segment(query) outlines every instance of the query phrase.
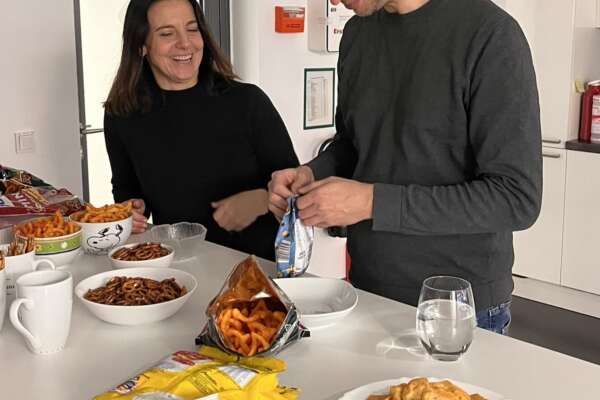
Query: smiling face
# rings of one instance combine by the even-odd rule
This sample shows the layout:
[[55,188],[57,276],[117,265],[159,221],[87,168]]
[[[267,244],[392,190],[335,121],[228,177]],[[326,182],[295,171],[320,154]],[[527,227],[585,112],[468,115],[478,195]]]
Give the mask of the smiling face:
[[143,51],[147,58],[154,76],[160,88],[167,90],[183,90],[194,86],[197,82],[199,69],[202,59],[204,43],[193,9],[188,0],[162,0],[153,4],[150,8],[147,15],[149,26],[149,31]]

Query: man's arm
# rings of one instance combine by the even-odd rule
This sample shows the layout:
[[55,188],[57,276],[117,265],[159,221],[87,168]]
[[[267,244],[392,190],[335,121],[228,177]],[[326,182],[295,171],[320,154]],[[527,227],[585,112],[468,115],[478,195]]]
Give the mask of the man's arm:
[[528,45],[522,32],[515,21],[505,20],[494,28],[474,66],[469,80],[467,108],[469,137],[476,161],[475,178],[471,181],[453,185],[439,186],[408,185],[404,186],[375,183],[373,195],[373,230],[411,234],[465,234],[526,229],[534,223],[539,213],[541,203],[542,177],[541,140],[538,100],[535,75]]

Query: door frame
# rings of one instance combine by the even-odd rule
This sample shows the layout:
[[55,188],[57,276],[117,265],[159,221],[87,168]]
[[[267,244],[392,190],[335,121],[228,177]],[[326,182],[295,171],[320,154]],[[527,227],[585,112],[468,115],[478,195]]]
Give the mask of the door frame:
[[[90,199],[90,192],[88,166],[87,141],[87,134],[92,133],[102,132],[104,128],[93,128],[86,124],[85,105],[85,91],[83,67],[82,50],[80,7],[80,0],[73,0],[74,8],[74,20],[76,53],[77,63],[76,61],[78,95],[80,139],[80,151],[82,174],[82,178],[83,200],[88,203]],[[197,0],[200,4],[205,14],[205,17],[215,39],[220,46],[227,57],[230,58],[230,0]]]

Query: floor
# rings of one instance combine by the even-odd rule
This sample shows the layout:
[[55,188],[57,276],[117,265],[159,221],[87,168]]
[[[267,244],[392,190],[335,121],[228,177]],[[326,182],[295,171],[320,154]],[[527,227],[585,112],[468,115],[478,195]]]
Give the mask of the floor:
[[587,361],[600,364],[600,319],[581,314],[516,296],[514,296],[511,308],[512,319],[509,336]]

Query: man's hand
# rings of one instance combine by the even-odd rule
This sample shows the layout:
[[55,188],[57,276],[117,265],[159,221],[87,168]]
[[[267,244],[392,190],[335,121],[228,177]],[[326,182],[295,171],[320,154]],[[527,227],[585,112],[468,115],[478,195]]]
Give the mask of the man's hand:
[[147,228],[147,219],[144,214],[145,210],[145,203],[143,199],[129,199],[132,203],[132,213],[133,217],[132,232],[136,234],[145,232]]
[[258,217],[268,212],[267,205],[268,194],[266,190],[262,189],[255,189],[257,190],[244,191],[219,201],[210,203],[215,210],[213,214],[214,219],[220,227],[228,231],[240,231],[244,229],[254,222]]
[[269,191],[269,209],[278,219],[282,218],[287,208],[287,199],[295,194],[297,194],[301,188],[314,182],[314,176],[312,170],[307,166],[301,166],[297,168],[293,168],[276,171],[272,174],[272,178],[268,185]]
[[299,210],[299,216],[306,225],[322,228],[333,226],[347,226],[372,218],[373,198],[373,185],[336,177],[331,177],[320,181],[317,181],[300,189],[301,196],[296,203]]

